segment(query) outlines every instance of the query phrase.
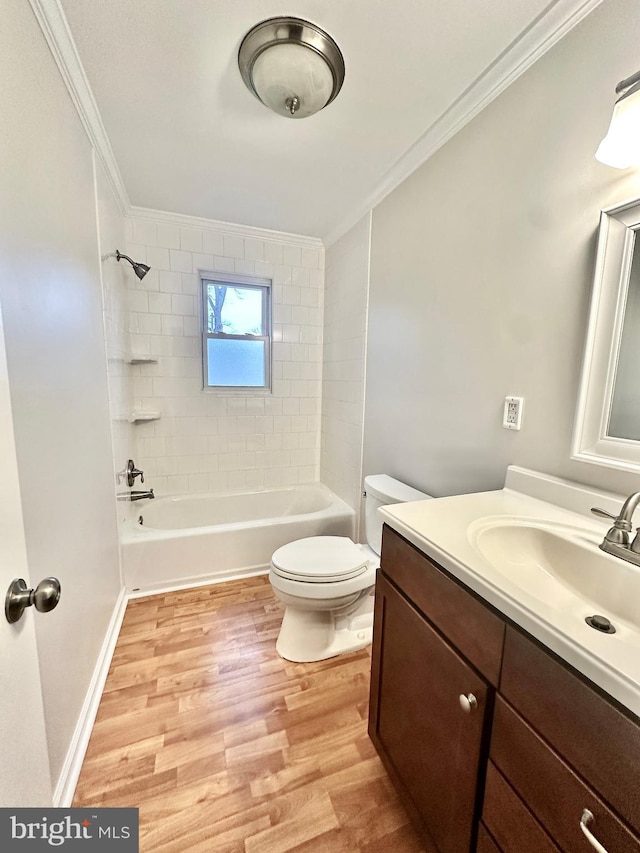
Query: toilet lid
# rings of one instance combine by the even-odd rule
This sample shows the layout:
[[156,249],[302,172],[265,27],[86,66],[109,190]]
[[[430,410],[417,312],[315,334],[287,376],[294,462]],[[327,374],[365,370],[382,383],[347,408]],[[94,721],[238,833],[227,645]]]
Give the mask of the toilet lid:
[[293,580],[322,583],[340,581],[354,578],[365,572],[368,566],[366,555],[348,537],[326,536],[316,536],[298,540],[283,546],[275,551],[272,557],[272,568],[277,575]]

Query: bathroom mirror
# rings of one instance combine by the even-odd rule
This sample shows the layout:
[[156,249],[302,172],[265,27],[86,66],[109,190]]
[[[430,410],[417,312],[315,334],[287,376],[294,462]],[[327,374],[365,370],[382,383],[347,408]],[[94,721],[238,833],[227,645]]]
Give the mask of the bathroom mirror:
[[572,451],[574,459],[640,473],[640,239],[636,239],[640,230],[640,198],[605,210],[601,214],[592,299]]

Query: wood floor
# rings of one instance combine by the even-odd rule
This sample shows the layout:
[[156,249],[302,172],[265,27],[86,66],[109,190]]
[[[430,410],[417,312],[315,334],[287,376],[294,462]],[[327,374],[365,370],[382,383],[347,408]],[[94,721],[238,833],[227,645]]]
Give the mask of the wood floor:
[[275,644],[282,613],[265,576],[134,600],[128,606],[74,800],[76,806],[132,806],[140,808],[140,850],[144,853],[160,851],[226,853],[416,853],[423,849],[400,805],[366,733],[370,656],[366,650],[315,664],[292,664],[277,657]]

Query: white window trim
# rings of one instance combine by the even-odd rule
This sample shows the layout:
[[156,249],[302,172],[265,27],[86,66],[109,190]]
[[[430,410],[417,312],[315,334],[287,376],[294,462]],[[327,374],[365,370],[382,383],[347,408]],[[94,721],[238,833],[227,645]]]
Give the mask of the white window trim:
[[[203,390],[207,392],[230,395],[247,394],[268,394],[272,392],[273,327],[272,280],[263,277],[203,270],[199,270],[200,288],[201,324],[201,342]],[[265,357],[265,384],[260,386],[207,385],[207,340],[212,337],[218,337],[207,332],[208,305],[206,284],[217,283],[231,285],[243,285],[263,288],[266,292],[266,299],[263,308],[266,315],[264,320],[268,335],[260,336],[229,336],[240,339],[264,340],[266,348]]]

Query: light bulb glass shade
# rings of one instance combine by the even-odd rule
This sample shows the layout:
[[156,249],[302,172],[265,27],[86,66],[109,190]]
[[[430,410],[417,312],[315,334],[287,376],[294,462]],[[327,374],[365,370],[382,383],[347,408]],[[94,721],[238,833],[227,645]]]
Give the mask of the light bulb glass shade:
[[326,32],[308,21],[291,17],[276,17],[261,22],[246,34],[240,46],[238,57],[240,72],[247,87],[262,103],[280,115],[290,118],[303,118],[318,112],[330,103],[340,91],[345,75],[344,61],[338,46]]
[[640,164],[640,88],[634,87],[631,91],[622,96],[615,104],[609,129],[605,137],[600,144],[596,153],[596,159],[606,165],[621,169]]
[[[306,46],[295,44],[278,44],[263,51],[254,62],[252,70],[253,87],[260,100],[273,111],[284,116],[299,118],[306,117],[319,111],[329,102],[333,87],[333,76],[331,70],[322,56]],[[291,115],[291,106],[294,98],[298,98],[298,106]]]

